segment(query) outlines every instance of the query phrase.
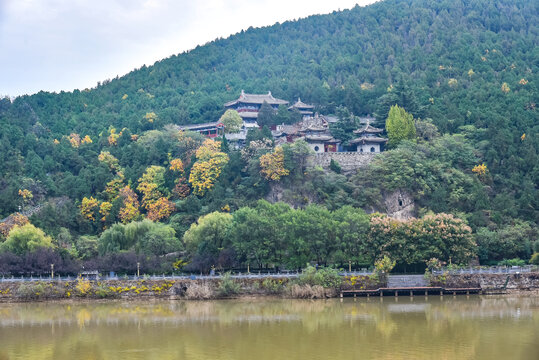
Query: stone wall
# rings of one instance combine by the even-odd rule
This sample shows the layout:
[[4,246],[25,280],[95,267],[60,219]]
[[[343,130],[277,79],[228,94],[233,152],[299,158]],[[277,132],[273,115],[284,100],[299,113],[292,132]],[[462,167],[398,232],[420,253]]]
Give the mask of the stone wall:
[[319,166],[328,170],[332,159],[340,165],[344,173],[350,173],[367,166],[377,154],[375,153],[344,152],[327,152],[325,153],[314,154],[309,157],[308,162],[311,167]]
[[536,272],[532,273],[510,274],[469,274],[447,275],[437,276],[431,279],[431,286],[440,286],[448,288],[452,288],[481,287],[484,291],[495,290],[504,290],[505,283],[507,282],[506,290],[535,290],[539,289],[539,273]]

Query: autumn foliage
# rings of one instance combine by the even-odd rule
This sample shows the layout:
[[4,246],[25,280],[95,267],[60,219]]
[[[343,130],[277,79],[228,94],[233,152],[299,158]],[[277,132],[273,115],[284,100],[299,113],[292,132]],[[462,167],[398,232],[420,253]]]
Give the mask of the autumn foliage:
[[95,221],[96,217],[95,216],[95,210],[99,207],[99,203],[98,202],[95,198],[91,197],[90,198],[84,197],[82,200],[80,207],[80,211],[82,216],[87,220],[91,221]]
[[223,168],[228,162],[229,158],[227,154],[220,151],[220,143],[210,139],[206,139],[203,144],[196,152],[197,161],[193,166],[190,174],[189,181],[195,193],[202,196],[208,191],[213,188]]
[[271,180],[275,181],[279,180],[283,176],[289,175],[289,171],[284,166],[284,153],[282,147],[277,147],[274,152],[268,153],[260,157],[260,161],[261,173],[267,180]]
[[129,186],[125,186],[120,192],[120,197],[122,200],[122,206],[119,212],[119,216],[122,223],[126,224],[136,219],[140,216],[140,211],[139,209],[140,205],[136,194]]
[[175,204],[164,197],[161,197],[154,202],[148,205],[147,210],[147,218],[153,221],[157,221],[168,218],[172,213],[175,209]]
[[2,222],[0,224],[0,233],[3,237],[7,237],[10,231],[16,226],[22,226],[29,223],[29,221],[27,217],[19,213],[16,213],[11,215]]

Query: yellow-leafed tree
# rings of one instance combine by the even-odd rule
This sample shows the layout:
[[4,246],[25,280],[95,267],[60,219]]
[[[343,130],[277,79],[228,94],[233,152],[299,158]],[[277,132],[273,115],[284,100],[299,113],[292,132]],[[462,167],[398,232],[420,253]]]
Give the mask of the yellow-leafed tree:
[[95,198],[91,197],[90,198],[84,197],[82,200],[80,207],[80,212],[82,216],[86,219],[90,221],[95,221],[95,212],[99,205],[98,201]]
[[166,189],[164,188],[165,178],[164,180],[165,168],[163,167],[154,165],[147,168],[145,172],[139,180],[138,179],[139,185],[137,186],[137,190],[142,193],[142,204],[145,209],[148,209],[149,206],[160,198],[164,196],[163,193]]
[[270,180],[276,181],[280,180],[284,176],[289,175],[289,171],[284,166],[284,152],[282,147],[277,147],[273,152],[265,154],[260,157],[260,161],[261,173],[265,179]]
[[183,172],[184,168],[183,163],[181,159],[173,159],[170,161],[170,165],[169,168],[171,171],[178,172]]
[[175,209],[175,204],[164,197],[162,197],[157,200],[148,206],[147,218],[153,221],[157,221],[168,218],[172,213]]
[[122,206],[119,212],[119,216],[122,223],[126,224],[132,221],[137,219],[140,215],[140,211],[139,209],[140,205],[136,194],[129,186],[125,186],[120,192],[120,197],[122,198],[123,202]]
[[189,177],[189,181],[195,193],[202,196],[208,191],[213,188],[223,168],[228,162],[229,158],[227,154],[220,151],[220,143],[208,138],[196,152],[197,161],[193,166]]
[[102,216],[101,221],[105,222],[108,215],[109,215],[112,208],[112,204],[109,202],[108,202],[105,201],[100,204],[99,212]]

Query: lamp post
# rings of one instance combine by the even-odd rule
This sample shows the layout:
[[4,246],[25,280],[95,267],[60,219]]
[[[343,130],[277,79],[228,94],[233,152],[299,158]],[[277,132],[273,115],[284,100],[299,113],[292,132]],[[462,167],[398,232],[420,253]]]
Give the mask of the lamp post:
[[351,273],[351,260],[349,260],[349,273]]
[[50,264],[51,268],[51,279],[55,278],[54,277],[54,264]]
[[140,275],[140,262],[137,262],[137,279]]

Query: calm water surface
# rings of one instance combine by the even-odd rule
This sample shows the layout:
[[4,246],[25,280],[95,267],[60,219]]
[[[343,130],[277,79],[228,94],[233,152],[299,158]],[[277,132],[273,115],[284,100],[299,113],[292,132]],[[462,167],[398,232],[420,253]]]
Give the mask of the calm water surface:
[[0,360],[13,359],[200,359],[340,359],[539,359],[539,297],[442,297],[432,296],[428,298],[414,297],[357,299],[308,301],[304,300],[244,300],[191,302],[169,301],[82,303],[46,303],[0,304]]

